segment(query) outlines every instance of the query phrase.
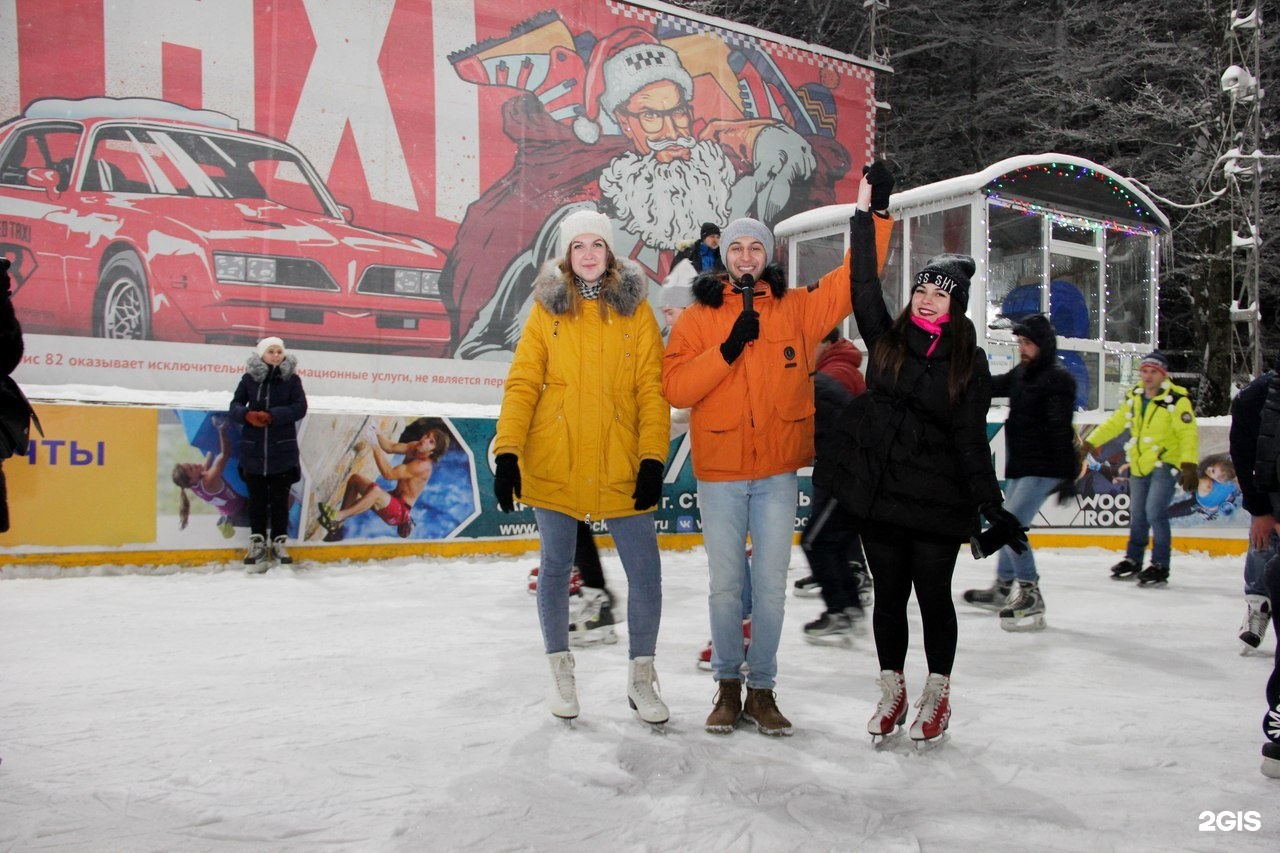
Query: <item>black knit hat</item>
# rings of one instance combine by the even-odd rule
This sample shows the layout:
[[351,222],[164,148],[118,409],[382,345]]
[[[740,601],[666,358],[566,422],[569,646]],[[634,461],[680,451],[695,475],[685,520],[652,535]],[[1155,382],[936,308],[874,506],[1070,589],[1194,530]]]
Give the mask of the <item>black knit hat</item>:
[[974,259],[968,255],[947,253],[938,255],[930,259],[915,278],[915,285],[932,284],[950,295],[953,303],[951,314],[964,314],[967,309],[971,278],[977,268]]
[[700,239],[704,239],[715,234],[717,236],[721,234],[721,229],[714,223],[706,222],[701,225]]
[[1012,334],[1026,338],[1043,350],[1049,348],[1049,344],[1056,342],[1056,332],[1049,319],[1042,314],[1032,314],[1016,322],[1012,327]]

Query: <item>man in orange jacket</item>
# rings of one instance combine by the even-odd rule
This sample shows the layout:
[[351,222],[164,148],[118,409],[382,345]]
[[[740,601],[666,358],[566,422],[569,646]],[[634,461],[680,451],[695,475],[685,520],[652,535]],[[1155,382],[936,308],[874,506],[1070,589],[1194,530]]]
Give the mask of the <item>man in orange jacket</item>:
[[[694,300],[673,330],[665,353],[663,387],[671,406],[691,409],[692,458],[710,574],[709,604],[713,644],[712,668],[720,689],[705,729],[713,733],[732,733],[740,717],[754,721],[760,733],[788,736],[793,729],[775,701],[776,654],[782,628],[786,581],[795,524],[798,469],[811,464],[814,453],[814,373],[817,343],[852,310],[848,262],[827,273],[813,289],[788,288],[783,268],[772,263],[774,235],[757,219],[737,219],[722,230],[720,249],[728,272],[701,275],[693,284]],[[885,210],[894,180],[882,163],[865,168],[858,205],[878,211]],[[751,535],[752,643],[743,654],[741,596],[747,568],[741,557]],[[876,218],[878,257],[886,258],[892,222],[884,212]],[[748,669],[745,705],[741,693],[744,661]]]

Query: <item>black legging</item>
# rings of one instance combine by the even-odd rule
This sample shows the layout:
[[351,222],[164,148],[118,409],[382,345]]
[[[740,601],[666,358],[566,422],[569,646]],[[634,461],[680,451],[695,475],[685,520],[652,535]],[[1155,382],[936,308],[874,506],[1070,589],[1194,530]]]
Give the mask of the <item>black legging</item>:
[[930,673],[950,675],[954,661],[958,635],[956,614],[951,594],[951,581],[959,549],[957,541],[894,525],[863,522],[858,525],[874,586],[873,628],[881,670],[903,670],[909,642],[907,607],[913,585],[922,617],[926,658]]
[[577,536],[574,562],[578,569],[584,586],[595,589],[606,590],[606,586],[601,562],[591,526],[585,522],[579,521],[577,525]]
[[288,536],[289,497],[291,485],[297,479],[292,472],[267,475],[247,474],[241,470],[248,492],[248,514],[251,533],[261,535],[269,542],[275,537]]

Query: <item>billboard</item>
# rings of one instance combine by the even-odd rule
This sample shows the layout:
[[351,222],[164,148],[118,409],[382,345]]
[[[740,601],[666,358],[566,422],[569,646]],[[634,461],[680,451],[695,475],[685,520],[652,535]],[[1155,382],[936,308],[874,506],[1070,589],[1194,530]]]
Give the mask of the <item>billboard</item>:
[[16,47],[0,57],[0,250],[14,262],[15,303],[34,350],[17,377],[26,383],[188,388],[193,373],[237,373],[244,346],[269,332],[306,351],[311,393],[452,399],[449,377],[479,380],[475,399],[497,399],[485,382],[506,372],[480,362],[507,363],[528,311],[533,273],[557,251],[556,228],[563,216],[584,206],[605,212],[615,225],[617,251],[642,266],[657,297],[678,246],[699,236],[700,224],[751,215],[769,224],[811,207],[853,199],[860,165],[872,158],[874,66],[662,5],[585,0],[555,7],[483,0],[125,0],[0,0],[0,40]]

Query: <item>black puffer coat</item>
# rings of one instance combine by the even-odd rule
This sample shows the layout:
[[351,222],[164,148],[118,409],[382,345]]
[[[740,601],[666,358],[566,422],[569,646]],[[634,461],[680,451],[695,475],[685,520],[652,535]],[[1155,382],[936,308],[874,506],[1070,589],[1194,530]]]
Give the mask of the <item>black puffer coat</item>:
[[[7,377],[20,364],[24,353],[24,346],[22,330],[10,298],[10,281],[6,268],[0,272],[0,373]],[[7,532],[10,525],[7,501],[7,488],[2,467],[0,470],[0,532]]]
[[909,322],[906,329],[908,351],[897,377],[886,376],[877,345],[892,323],[877,280],[859,282],[854,275],[854,315],[872,356],[867,376],[868,391],[853,400],[842,414],[830,444],[818,449],[814,481],[828,489],[840,504],[863,523],[883,522],[964,541],[979,531],[978,511],[981,504],[1002,502],[987,438],[986,415],[991,399],[991,381],[985,353],[979,347],[970,379],[955,408],[951,406],[947,385],[953,341],[950,323],[945,325],[932,355],[926,355],[936,337]]
[[1040,348],[1039,356],[1029,365],[1019,365],[992,380],[992,397],[1009,397],[1010,410],[1005,425],[1006,456],[1005,477],[1011,479],[1031,476],[1073,480],[1079,472],[1074,442],[1075,433],[1072,424],[1076,390],[1075,377],[1058,361],[1056,336],[1048,320],[1041,315],[1034,315],[1015,327],[1015,332],[1025,336]]
[[[230,416],[243,427],[238,448],[240,469],[246,474],[263,476],[291,472],[297,477],[299,466],[299,451],[295,424],[307,413],[307,401],[300,377],[296,373],[296,357],[287,354],[279,367],[270,367],[255,353],[248,358],[247,370],[236,389],[229,411]],[[257,427],[246,423],[245,416],[248,411],[265,411],[271,414],[271,424],[266,427]]]

